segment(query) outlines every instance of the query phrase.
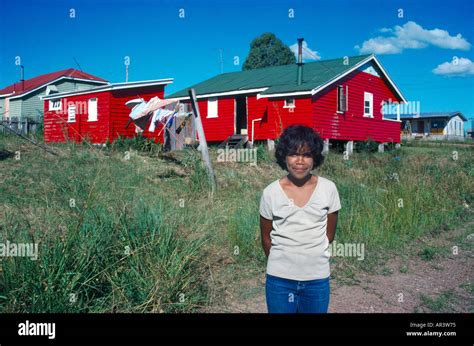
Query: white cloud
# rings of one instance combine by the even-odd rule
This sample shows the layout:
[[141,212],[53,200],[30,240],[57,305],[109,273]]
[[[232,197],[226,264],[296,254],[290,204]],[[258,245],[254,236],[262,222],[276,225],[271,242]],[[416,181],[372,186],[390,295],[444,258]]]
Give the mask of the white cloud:
[[[310,60],[318,60],[322,59],[318,52],[309,48],[306,41],[303,41],[302,47],[303,47],[302,51],[302,55],[303,61]],[[290,46],[291,51],[295,54],[296,58],[298,58],[298,44],[296,43]]]
[[439,65],[434,69],[433,68],[433,73],[440,75],[453,76],[461,76],[474,75],[474,63],[470,59],[461,57],[450,62],[445,62]]
[[382,28],[379,32],[389,34],[392,36],[378,36],[364,41],[361,46],[358,45],[354,47],[362,54],[374,53],[377,54],[396,54],[400,53],[405,49],[420,49],[428,47],[430,45],[446,49],[451,49],[470,50],[471,44],[459,33],[455,36],[451,36],[446,30],[436,29],[428,30],[412,21],[410,21],[402,26],[396,26],[392,29],[388,28]]

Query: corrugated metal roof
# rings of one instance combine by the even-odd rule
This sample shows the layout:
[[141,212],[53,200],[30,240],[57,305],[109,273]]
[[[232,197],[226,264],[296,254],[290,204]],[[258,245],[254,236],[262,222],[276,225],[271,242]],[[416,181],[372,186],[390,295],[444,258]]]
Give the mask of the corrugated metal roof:
[[0,95],[9,94],[14,92],[13,96],[17,97],[18,96],[29,92],[37,88],[47,84],[61,77],[67,77],[88,80],[92,82],[108,82],[103,79],[93,75],[71,68],[67,69],[42,75],[28,79],[24,81],[24,89],[22,89],[22,82],[17,82],[0,90]]
[[[457,115],[461,117],[464,121],[467,121],[467,119],[461,112],[457,111],[453,112],[428,112],[416,114],[400,114],[400,119],[418,119],[439,118],[449,118],[453,117]],[[383,116],[386,118],[392,119],[396,119],[398,115],[394,114],[387,114]]]
[[188,89],[193,87],[198,95],[227,92],[267,87],[267,89],[260,94],[267,95],[288,92],[309,91],[328,82],[334,78],[350,69],[363,60],[371,55],[362,55],[348,58],[348,64],[344,66],[344,58],[305,63],[303,67],[303,83],[297,86],[297,65],[295,64],[269,67],[258,69],[221,74],[202,82],[167,96],[167,98],[171,98],[184,97],[188,96]]

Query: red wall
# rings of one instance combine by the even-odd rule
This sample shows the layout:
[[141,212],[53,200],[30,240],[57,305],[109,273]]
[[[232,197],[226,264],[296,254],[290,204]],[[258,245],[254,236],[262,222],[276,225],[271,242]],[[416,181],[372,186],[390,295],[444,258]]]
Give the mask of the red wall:
[[[67,140],[81,141],[87,139],[93,143],[98,143],[105,142],[104,138],[106,139],[108,134],[109,114],[109,101],[110,97],[109,92],[105,92],[90,93],[82,95],[69,96],[62,98],[62,107],[61,111],[49,111],[49,102],[47,99],[44,105],[45,109],[44,116],[44,138],[45,142],[59,142]],[[93,122],[88,122],[88,100],[92,98],[97,98],[97,106],[98,120]],[[68,104],[72,102],[76,105],[76,111],[75,122],[68,123]]]
[[[62,110],[59,112],[49,111],[49,101],[45,100],[44,125],[44,136],[45,142],[59,142],[67,140],[72,140],[79,141],[87,139],[93,143],[105,143],[108,138],[111,142],[120,135],[124,137],[131,137],[135,136],[135,127],[133,123],[125,130],[125,126],[128,121],[130,110],[125,104],[128,101],[140,97],[147,101],[155,96],[163,98],[164,94],[164,85],[151,87],[127,89],[112,91],[106,91],[66,97],[62,99]],[[94,122],[87,121],[89,115],[85,111],[81,114],[79,108],[87,109],[87,103],[90,98],[98,98],[98,121]],[[76,121],[73,123],[67,123],[67,106],[64,106],[65,102],[74,102],[76,105]],[[158,137],[157,135],[161,127],[157,127],[154,133],[150,133],[147,128],[143,135],[163,142],[163,133]]]
[[[110,106],[110,124],[109,128],[110,132],[108,136],[113,141],[120,135],[124,137],[135,137],[135,127],[132,122],[126,130],[125,127],[129,119],[130,109],[125,104],[127,101],[141,97],[146,101],[149,101],[152,97],[157,96],[160,98],[164,98],[164,85],[156,86],[143,88],[125,89],[113,91],[111,93]],[[157,136],[163,126],[156,126],[154,133],[149,133],[148,128],[143,132],[143,136],[156,139],[155,140],[163,143],[163,130],[159,136]]]
[[230,136],[234,134],[234,126],[235,122],[234,117],[234,97],[218,97],[218,118],[207,118],[208,112],[208,104],[207,99],[198,99],[198,105],[205,134],[206,140],[210,142],[215,141],[223,141]]
[[255,135],[254,140],[274,139],[279,137],[284,128],[294,124],[303,124],[311,127],[311,117],[312,111],[310,98],[300,97],[295,98],[296,109],[295,107],[292,113],[289,108],[284,108],[284,98],[275,99],[261,98],[257,100],[256,96],[252,95],[247,98],[248,102],[248,128],[249,140],[252,136],[252,120],[262,118],[262,121],[255,121],[254,126]]
[[[367,140],[369,137],[378,142],[400,142],[400,123],[382,119],[381,106],[382,100],[397,100],[396,96],[384,81],[379,77],[363,72],[356,72],[356,71],[337,83],[338,85],[348,86],[348,111],[342,114],[337,114],[337,85],[332,86],[324,91],[313,96],[313,126],[321,135],[324,138],[344,140]],[[364,92],[369,92],[373,94],[373,112],[374,118],[368,118],[363,116],[364,110]]]

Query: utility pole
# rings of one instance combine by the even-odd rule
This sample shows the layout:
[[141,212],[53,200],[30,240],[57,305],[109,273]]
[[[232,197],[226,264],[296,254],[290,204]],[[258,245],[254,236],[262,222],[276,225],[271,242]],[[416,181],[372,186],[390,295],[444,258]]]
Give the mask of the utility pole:
[[201,120],[198,104],[196,99],[195,90],[192,88],[188,90],[193,111],[195,118],[195,122],[198,134],[199,139],[200,151],[201,151],[203,160],[205,164],[211,186],[211,190],[212,196],[217,187],[215,175],[212,166],[209,155],[207,144],[203,127]]
[[219,49],[219,53],[220,57],[219,61],[220,63],[220,72],[222,75],[223,71],[223,50],[221,49]]

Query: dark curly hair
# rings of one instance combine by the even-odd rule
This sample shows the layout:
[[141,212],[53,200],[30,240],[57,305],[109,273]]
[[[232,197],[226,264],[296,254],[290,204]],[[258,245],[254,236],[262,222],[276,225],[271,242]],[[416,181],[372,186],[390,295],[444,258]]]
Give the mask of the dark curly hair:
[[314,162],[312,170],[322,165],[324,161],[324,157],[322,153],[324,143],[319,134],[309,127],[302,125],[292,125],[285,129],[280,138],[276,147],[275,154],[277,162],[282,169],[287,170],[286,159],[287,156],[297,153],[300,148],[307,145],[311,151]]

